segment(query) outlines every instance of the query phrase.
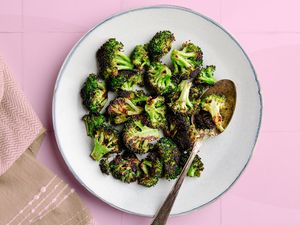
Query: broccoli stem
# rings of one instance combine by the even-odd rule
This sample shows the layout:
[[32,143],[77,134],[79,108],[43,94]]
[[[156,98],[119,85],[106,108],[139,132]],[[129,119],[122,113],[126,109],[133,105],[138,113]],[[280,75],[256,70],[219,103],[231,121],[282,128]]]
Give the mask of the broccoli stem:
[[142,113],[143,109],[143,108],[140,107],[133,104],[130,100],[126,98],[125,101],[127,105],[132,109],[130,110],[128,110],[128,115],[136,115]]
[[117,66],[118,70],[133,70],[134,66],[131,62],[130,58],[122,52],[119,52],[116,57]]
[[94,147],[92,152],[91,155],[92,158],[97,161],[100,161],[103,156],[109,152],[111,152],[107,149],[108,148],[100,144],[99,140],[96,137],[94,140]]
[[157,129],[153,129],[143,125],[139,122],[135,122],[136,126],[138,126],[139,127],[141,131],[135,134],[136,136],[143,137],[153,136],[158,137],[160,136],[159,130]]
[[179,98],[176,102],[180,105],[182,109],[187,109],[188,106],[189,109],[193,107],[193,105],[190,101],[189,99],[189,95],[190,89],[192,84],[190,82],[184,81],[182,82],[184,82],[182,86],[182,91]]

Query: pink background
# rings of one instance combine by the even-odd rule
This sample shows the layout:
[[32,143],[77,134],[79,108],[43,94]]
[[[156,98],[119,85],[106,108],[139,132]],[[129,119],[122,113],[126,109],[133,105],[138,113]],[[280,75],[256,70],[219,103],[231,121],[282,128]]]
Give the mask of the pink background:
[[[258,75],[262,89],[264,104],[264,112],[261,133],[252,159],[243,175],[229,191],[215,202],[193,213],[183,216],[171,218],[168,223],[174,225],[184,224],[219,225],[300,225],[300,174],[298,165],[300,160],[300,138],[299,121],[300,108],[295,97],[299,95],[299,75],[296,70],[300,63],[300,2],[296,0],[197,0],[192,1],[184,0],[163,1],[149,0],[134,0],[130,1],[120,0],[103,1],[95,0],[47,0],[43,1],[35,0],[0,0],[0,51],[6,60],[28,98],[48,131],[48,135],[42,145],[38,158],[42,162],[75,188],[92,213],[99,224],[120,225],[139,225],[148,224],[150,220],[146,218],[127,214],[112,208],[94,197],[83,188],[74,178],[65,165],[57,148],[54,138],[51,117],[51,107],[52,93],[57,74],[62,63],[70,49],[83,34],[91,27],[113,14],[136,7],[158,4],[175,4],[191,8],[209,17],[223,25],[240,43],[248,54],[253,63]],[[290,93],[287,98],[282,95],[285,91]],[[285,113],[288,108],[293,110],[292,114]]]

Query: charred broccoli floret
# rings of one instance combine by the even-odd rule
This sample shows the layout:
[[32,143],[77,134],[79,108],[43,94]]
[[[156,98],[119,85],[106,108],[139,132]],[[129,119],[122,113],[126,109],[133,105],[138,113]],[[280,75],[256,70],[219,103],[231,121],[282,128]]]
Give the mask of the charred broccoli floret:
[[169,105],[173,111],[174,113],[189,114],[193,113],[196,109],[196,108],[192,102],[189,98],[189,95],[192,84],[190,81],[184,80],[179,84],[178,93],[174,95],[173,96],[171,99],[171,103],[169,103]]
[[201,69],[198,75],[194,78],[194,82],[197,84],[201,84],[205,83],[211,85],[215,84],[216,82],[216,78],[214,77],[215,67],[214,65],[210,65],[203,68]]
[[161,63],[154,63],[152,64],[151,64],[147,72],[146,77],[147,82],[150,88],[154,92],[161,95],[169,93],[176,87],[172,79],[172,73],[170,69],[165,65]]
[[137,69],[140,73],[143,73],[150,64],[150,60],[148,54],[147,45],[137,45],[134,49],[131,54],[131,58],[132,62]]
[[225,131],[222,125],[223,122],[222,117],[220,112],[225,106],[225,96],[221,96],[213,94],[208,96],[201,101],[201,107],[204,111],[208,111],[211,114],[212,118],[212,119],[216,125],[217,129],[221,132]]
[[160,138],[160,134],[158,129],[154,129],[147,126],[142,123],[141,120],[136,119],[132,119],[125,124],[123,131],[123,141],[126,147],[132,151],[136,153],[140,153],[140,154],[148,152],[151,146],[151,142],[158,140]]
[[101,125],[95,132],[94,139],[93,137],[94,143],[94,147],[92,151],[91,156],[94,160],[98,161],[103,157],[108,155],[112,153],[118,153],[121,151],[118,131],[115,130],[115,129],[108,125]]
[[179,130],[188,130],[188,129],[191,124],[190,122],[191,120],[189,116],[180,114],[175,114],[169,111],[166,117],[167,119],[167,128],[164,129],[164,134],[169,137],[173,138]]
[[102,158],[100,161],[99,166],[102,173],[109,175],[110,173],[110,163],[108,159],[106,158]]
[[113,177],[122,181],[126,183],[130,183],[135,181],[140,177],[141,173],[139,166],[140,161],[138,159],[134,154],[129,154],[131,155],[117,155],[110,163],[110,170]]
[[94,113],[100,113],[103,107],[106,103],[108,99],[108,94],[105,83],[99,80],[95,74],[90,74],[83,85],[83,86],[80,93],[81,96],[83,101],[83,105],[90,111]]
[[106,120],[104,115],[102,114],[97,115],[90,113],[88,114],[83,116],[82,119],[85,125],[87,134],[88,136],[93,137],[95,133],[95,130],[100,126],[104,124]]
[[199,100],[206,90],[208,90],[209,86],[207,85],[201,84],[197,84],[199,85],[192,85],[191,89],[190,90],[189,97],[192,102],[196,102],[199,101]]
[[123,46],[123,44],[115,39],[116,38],[110,38],[99,48],[96,54],[100,75],[106,80],[107,80],[118,75],[120,70],[133,70],[134,66],[131,61],[129,57],[122,52]]
[[148,47],[149,54],[151,61],[158,61],[171,50],[172,44],[172,43],[175,39],[175,38],[174,34],[169,31],[159,31],[161,32],[157,32],[150,41]]
[[163,164],[163,176],[167,179],[174,179],[179,175],[180,171],[180,164],[179,166],[180,158],[181,154],[176,145],[171,139],[164,137],[159,140],[155,146],[155,149],[158,153]]
[[[204,169],[204,166],[202,162],[200,157],[197,155],[196,155],[187,173],[187,176],[192,177],[200,177],[201,174]],[[182,167],[184,166],[189,157],[189,156],[188,152],[187,154],[182,154],[180,162]]]
[[180,50],[175,49],[172,51],[171,58],[174,69],[174,75],[178,76],[182,79],[186,79],[190,78],[191,73],[201,66],[202,64],[203,58],[203,54],[201,48],[190,42],[184,42]]
[[196,129],[195,125],[190,125],[189,127],[185,127],[182,129],[178,129],[176,133],[173,138],[174,141],[182,152],[188,151],[192,149],[195,142],[200,139],[202,134]]
[[212,119],[212,118],[209,112],[202,110],[198,112],[194,115],[194,123],[198,129],[214,129],[216,126]]
[[141,177],[138,179],[138,183],[141,185],[148,187],[154,186],[162,175],[163,170],[163,166],[156,152],[151,152],[147,157],[141,161],[140,166],[142,173]]
[[144,108],[138,105],[142,102],[146,102],[148,98],[149,97],[145,95],[143,91],[138,91],[136,92],[122,92],[122,97],[118,97],[111,102],[108,107],[107,110],[108,115],[110,116],[114,124],[121,124],[125,122],[132,116],[141,114],[144,110]]
[[121,71],[118,76],[114,77],[111,78],[110,83],[110,87],[112,90],[113,91],[121,91],[119,90],[126,91],[133,91],[136,86],[138,85],[142,86],[143,84],[143,77],[141,73],[138,73],[130,71]]
[[150,97],[146,103],[145,108],[145,110],[146,112],[151,125],[154,128],[162,128],[166,127],[167,122],[166,117],[167,108],[165,104],[165,99],[163,96],[160,96],[156,97]]

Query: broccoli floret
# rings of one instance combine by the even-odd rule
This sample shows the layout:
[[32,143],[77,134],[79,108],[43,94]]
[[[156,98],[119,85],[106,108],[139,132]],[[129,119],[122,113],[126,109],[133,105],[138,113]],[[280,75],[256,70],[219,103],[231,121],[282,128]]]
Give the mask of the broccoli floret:
[[104,124],[106,120],[104,115],[102,114],[97,115],[90,113],[88,114],[83,116],[82,119],[85,125],[87,134],[88,136],[93,137],[95,133],[95,130],[100,126]]
[[195,142],[201,138],[203,134],[199,131],[196,128],[194,124],[193,124],[188,127],[183,127],[182,129],[178,129],[176,133],[173,138],[174,141],[182,152],[191,150],[192,149]]
[[80,93],[81,96],[83,101],[83,105],[90,111],[94,113],[100,113],[103,107],[106,103],[108,99],[108,94],[105,83],[99,80],[95,74],[90,74],[83,85],[83,86]]
[[146,153],[150,150],[151,146],[151,142],[158,140],[160,138],[160,134],[158,129],[154,129],[147,126],[142,123],[141,120],[136,119],[132,119],[125,124],[123,131],[123,140],[126,147],[132,151],[136,153],[140,153],[141,154]]
[[171,50],[172,46],[172,42],[176,40],[175,39],[174,34],[169,31],[160,31],[159,33],[158,31],[150,41],[148,47],[149,54],[151,61],[158,61]]
[[138,85],[142,86],[143,84],[143,75],[140,73],[133,72],[129,71],[121,71],[118,76],[114,77],[111,78],[110,83],[110,87],[112,90],[113,91],[121,91],[119,90],[126,91],[133,91],[136,86]]
[[201,48],[190,42],[184,42],[180,50],[175,49],[172,51],[171,58],[174,69],[173,74],[174,72],[174,75],[178,76],[182,79],[188,79],[193,72],[194,71],[202,65],[203,58],[203,54]]
[[123,97],[118,97],[111,102],[108,107],[107,110],[108,115],[111,117],[113,123],[116,124],[120,124],[125,122],[132,116],[141,114],[144,110],[144,108],[140,106],[139,106],[142,102],[146,102],[149,97],[145,95],[146,94],[142,91],[139,91],[135,92],[121,92]]
[[167,108],[165,104],[165,99],[163,96],[159,96],[154,98],[152,97],[150,97],[146,103],[145,108],[145,110],[146,112],[151,125],[154,128],[162,128],[166,127],[167,122],[166,118],[166,114]]
[[201,69],[199,73],[194,79],[195,84],[201,84],[205,83],[211,85],[215,84],[216,82],[216,78],[214,77],[215,67],[214,65],[210,65],[203,68]]
[[134,49],[131,54],[131,58],[132,62],[139,72],[143,73],[150,64],[150,62],[148,54],[147,45],[137,45]]
[[174,179],[179,175],[180,171],[180,164],[179,166],[180,158],[181,154],[176,145],[171,139],[164,137],[159,140],[155,146],[155,149],[158,153],[163,164],[163,177],[164,177],[169,180],[170,179]]
[[163,169],[163,165],[159,158],[157,153],[155,152],[151,152],[147,157],[141,161],[140,166],[142,173],[141,177],[138,179],[138,183],[141,185],[148,187],[152,187],[153,186],[157,183],[159,179],[162,175]]
[[155,186],[158,182],[159,178],[155,177],[142,177],[138,179],[138,184],[139,184],[146,187],[151,187]]
[[118,131],[115,130],[115,129],[108,125],[102,125],[96,130],[94,138],[93,137],[94,143],[94,147],[92,151],[91,156],[94,160],[98,161],[104,156],[106,156],[112,153],[118,153],[121,151]]
[[146,80],[150,88],[154,92],[161,95],[169,93],[174,90],[176,86],[172,79],[172,73],[170,69],[165,65],[161,63],[152,63],[149,68],[146,75]]
[[[196,109],[196,108],[192,102],[189,98],[189,95],[192,84],[190,81],[184,80],[179,84],[179,92],[172,97],[171,103],[169,103],[170,106],[174,113],[188,114],[192,114]],[[180,96],[177,98],[178,94]]]
[[208,91],[209,86],[204,84],[199,84],[197,85],[192,85],[191,89],[190,90],[189,97],[190,99],[193,103],[199,101],[199,100],[203,94],[204,94],[207,89]]
[[[187,176],[192,177],[200,177],[201,174],[204,169],[204,166],[202,162],[200,157],[197,155],[196,155],[187,173]],[[182,154],[180,162],[181,166],[183,167],[188,159],[190,154],[186,153],[188,154]]]
[[113,177],[122,181],[126,183],[130,183],[135,181],[140,177],[141,173],[139,166],[140,161],[138,159],[134,154],[131,154],[126,156],[122,155],[117,155],[110,163],[110,170]]
[[110,173],[110,163],[108,159],[106,158],[102,158],[100,161],[99,166],[102,173],[109,175]]
[[201,110],[195,114],[194,117],[194,123],[198,129],[214,129],[216,126],[209,112],[202,110]]
[[129,57],[122,52],[123,46],[123,44],[115,39],[116,38],[110,38],[97,50],[96,56],[98,64],[99,70],[100,75],[106,80],[107,80],[113,77],[118,76],[120,70],[133,70],[134,66],[131,61]]
[[167,120],[167,128],[164,129],[164,134],[169,137],[173,138],[179,130],[186,130],[186,132],[191,124],[191,120],[189,116],[181,114],[175,114],[171,112],[168,112],[166,116]]
[[208,96],[201,101],[201,108],[205,111],[207,111],[211,114],[212,118],[212,119],[216,125],[217,129],[221,132],[225,131],[222,125],[223,123],[222,117],[220,112],[225,106],[225,96],[221,96],[213,94]]

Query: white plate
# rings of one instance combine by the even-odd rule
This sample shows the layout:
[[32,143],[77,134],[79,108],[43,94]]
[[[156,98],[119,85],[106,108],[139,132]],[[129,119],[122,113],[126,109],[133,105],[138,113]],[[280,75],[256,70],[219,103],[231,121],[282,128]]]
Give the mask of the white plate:
[[178,47],[183,41],[190,40],[200,46],[204,53],[204,64],[216,64],[216,79],[226,78],[234,81],[237,88],[237,101],[236,110],[229,126],[223,134],[205,143],[201,150],[200,154],[204,162],[205,169],[201,178],[186,178],[171,213],[176,214],[182,214],[198,208],[214,200],[228,189],[236,180],[244,169],[251,156],[259,132],[262,110],[262,104],[259,85],[252,64],[243,50],[228,32],[208,18],[188,9],[172,6],[157,6],[132,10],[116,15],[99,24],[82,37],[73,48],[66,59],[59,73],[56,83],[53,100],[53,122],[57,143],[67,165],[79,182],[97,197],[114,207],[130,213],[148,216],[153,216],[168,193],[174,182],[161,179],[154,188],[146,188],[135,184],[125,184],[109,176],[103,175],[100,171],[97,163],[89,157],[91,143],[85,132],[81,117],[87,112],[83,109],[79,94],[80,88],[88,74],[96,71],[96,65],[95,54],[100,45],[104,43],[109,37],[115,37],[125,45],[125,53],[129,53],[137,43],[146,43],[158,31],[167,29],[175,33],[176,41],[173,47]]

